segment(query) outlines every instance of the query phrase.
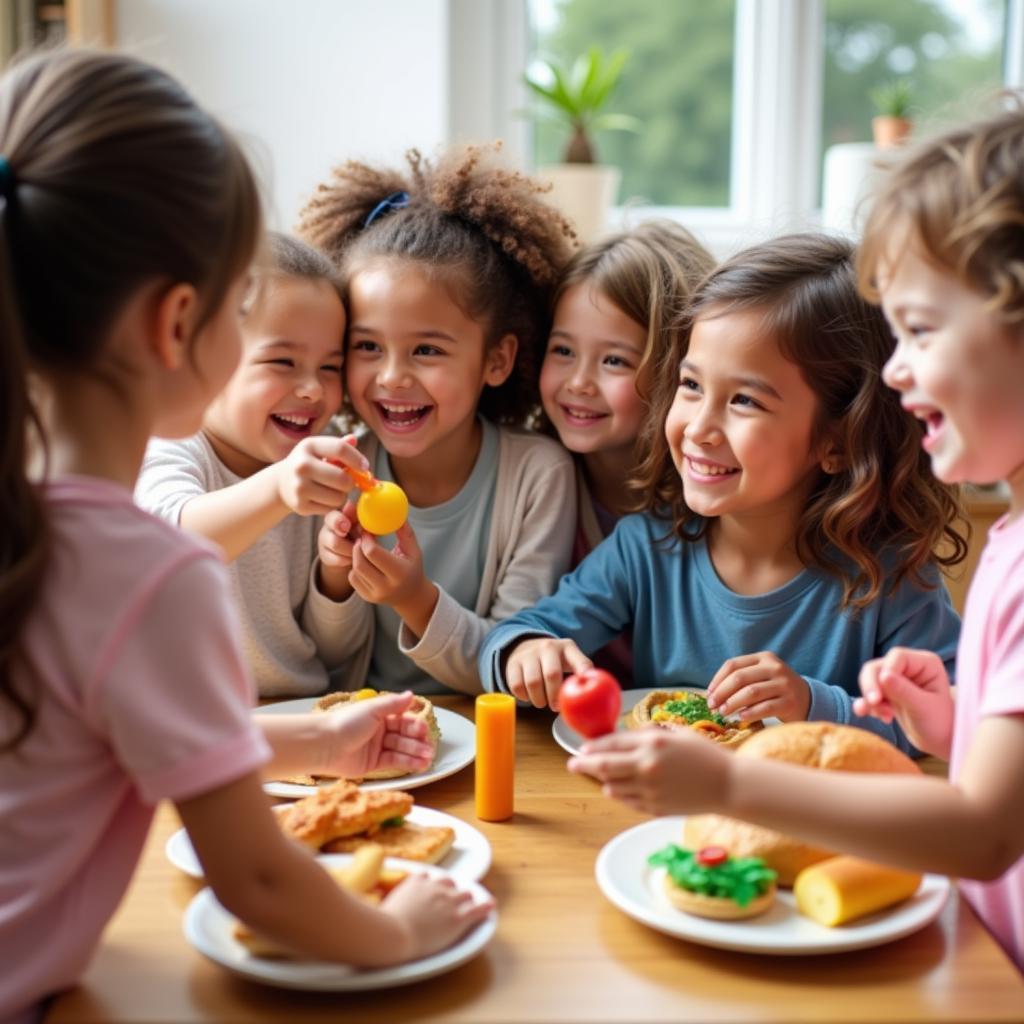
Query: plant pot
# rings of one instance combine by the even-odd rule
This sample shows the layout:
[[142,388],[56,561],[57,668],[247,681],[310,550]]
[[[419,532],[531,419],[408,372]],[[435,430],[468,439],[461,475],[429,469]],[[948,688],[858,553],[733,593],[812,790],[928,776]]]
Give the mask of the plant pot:
[[872,128],[875,144],[879,148],[890,148],[901,144],[910,136],[913,126],[911,121],[905,118],[887,115],[882,115],[872,118]]
[[616,199],[621,173],[617,167],[591,164],[557,164],[539,168],[536,177],[553,185],[546,200],[558,208],[572,223],[582,244],[587,244],[599,238],[608,231],[608,214]]

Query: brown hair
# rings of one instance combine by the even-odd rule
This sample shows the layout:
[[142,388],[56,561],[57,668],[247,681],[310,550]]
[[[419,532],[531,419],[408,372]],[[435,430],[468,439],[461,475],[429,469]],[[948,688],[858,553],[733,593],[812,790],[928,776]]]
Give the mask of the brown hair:
[[589,282],[631,319],[647,330],[644,350],[636,377],[637,390],[642,398],[648,398],[651,385],[667,369],[661,363],[670,352],[673,328],[685,311],[696,287],[714,266],[714,258],[692,233],[676,222],[655,219],[597,242],[577,252],[565,267],[552,298],[552,310],[567,289],[582,282]]
[[258,307],[268,287],[274,283],[290,279],[294,279],[316,283],[322,282],[328,284],[343,302],[345,298],[343,283],[335,266],[325,254],[294,236],[270,230],[266,235],[262,259],[253,267],[253,286],[247,298],[247,311]]
[[886,176],[874,198],[865,227],[863,243],[857,260],[861,289],[870,300],[879,301],[874,279],[893,236],[893,228],[906,229],[906,240],[920,243],[926,256],[955,274],[966,286],[989,297],[991,310],[1008,325],[1024,322],[1024,137],[1024,94],[1012,95],[1012,108],[977,123],[952,129],[911,149]]
[[[674,534],[685,542],[704,536],[710,523],[685,506],[679,474],[672,462],[663,427],[678,387],[678,373],[695,321],[745,310],[763,310],[765,334],[775,340],[784,356],[797,365],[820,403],[811,444],[830,439],[842,468],[833,475],[819,472],[796,530],[797,551],[804,564],[831,572],[843,581],[843,607],[862,608],[880,596],[884,576],[891,574],[893,588],[906,576],[927,587],[923,571],[933,560],[950,567],[964,558],[967,544],[955,521],[963,518],[956,489],[936,481],[921,445],[921,425],[901,407],[898,395],[881,382],[881,371],[893,348],[892,336],[879,309],[866,303],[858,293],[851,245],[835,237],[807,234],[782,237],[736,254],[705,279],[675,336],[670,374],[656,381],[652,411],[645,428],[650,453],[640,470],[645,509],[671,518]],[[937,545],[944,541],[947,554],[936,554]]]
[[[550,291],[571,250],[574,234],[565,218],[540,198],[545,188],[525,175],[497,166],[491,158],[497,147],[473,146],[449,153],[435,165],[413,150],[407,154],[408,172],[374,168],[352,160],[335,169],[330,182],[320,185],[300,216],[299,233],[328,254],[348,276],[378,257],[414,261],[428,274],[435,275],[470,317],[484,326],[485,344],[490,347],[511,332],[518,340],[515,371],[502,386],[484,389],[479,411],[496,422],[521,424],[536,405],[536,366],[547,331]],[[397,192],[406,193],[408,204],[371,217],[383,200]]]
[[4,480],[0,526],[0,696],[14,708],[16,726],[0,740],[0,750],[14,749],[33,727],[37,694],[16,690],[12,670],[19,653],[19,636],[40,592],[49,545],[44,502],[28,478],[26,460],[30,435],[43,436],[39,415],[29,396],[30,372],[95,373],[112,323],[134,291],[151,279],[193,283],[203,300],[196,332],[216,313],[231,285],[249,263],[261,229],[258,194],[251,171],[238,145],[167,74],[127,56],[65,49],[30,57],[13,66],[0,80],[0,204],[0,383],[6,420],[0,452],[0,479]]

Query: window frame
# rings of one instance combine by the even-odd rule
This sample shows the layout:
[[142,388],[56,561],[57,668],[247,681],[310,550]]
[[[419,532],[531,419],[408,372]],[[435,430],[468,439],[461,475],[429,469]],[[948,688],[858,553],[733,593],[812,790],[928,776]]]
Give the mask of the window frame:
[[[613,210],[613,223],[625,225],[660,215],[676,219],[698,233],[720,255],[782,232],[820,228],[821,210],[817,200],[823,93],[825,0],[737,0],[729,207],[661,207],[628,205]],[[516,114],[529,106],[521,75],[528,61],[529,33],[527,0],[448,0],[450,59],[450,139],[456,140],[504,138],[509,159],[522,166],[532,165],[532,146],[527,120]],[[1024,87],[1024,0],[1007,0],[1007,37],[1005,42],[1004,85]]]

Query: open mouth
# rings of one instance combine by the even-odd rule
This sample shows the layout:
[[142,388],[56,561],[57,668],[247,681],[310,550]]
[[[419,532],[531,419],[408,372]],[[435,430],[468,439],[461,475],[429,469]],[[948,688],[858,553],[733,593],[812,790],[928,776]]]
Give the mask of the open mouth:
[[695,460],[689,457],[685,457],[687,467],[691,476],[700,479],[721,479],[735,475],[739,472],[738,468],[733,468],[711,463]]
[[382,419],[389,426],[396,429],[407,429],[415,427],[427,416],[434,406],[428,405],[417,405],[376,402],[375,404]]
[[310,435],[316,417],[304,414],[271,414],[270,418],[277,429],[291,439],[300,439]]
[[608,417],[606,413],[599,412],[588,410],[578,407],[570,407],[562,405],[560,408],[564,418],[569,425],[588,426]]

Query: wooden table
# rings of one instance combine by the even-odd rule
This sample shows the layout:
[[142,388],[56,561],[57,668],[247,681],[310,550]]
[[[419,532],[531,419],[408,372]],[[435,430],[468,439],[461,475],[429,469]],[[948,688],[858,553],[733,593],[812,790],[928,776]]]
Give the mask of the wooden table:
[[[626,916],[605,900],[594,879],[594,856],[610,837],[646,819],[601,796],[595,783],[564,771],[565,756],[551,738],[549,712],[520,712],[518,727],[516,816],[504,824],[481,823],[473,815],[473,767],[415,792],[418,803],[457,815],[478,826],[493,845],[494,863],[485,883],[498,899],[500,918],[496,937],[480,956],[449,974],[391,991],[323,994],[276,989],[236,978],[198,955],[182,937],[182,912],[199,886],[165,860],[163,845],[179,823],[172,807],[160,808],[138,873],[80,987],[58,998],[46,1019],[50,1024],[127,1021],[419,1021],[512,1022],[549,1021],[948,1021],[991,1022],[1024,1021],[1024,982],[966,904],[954,895],[937,922],[904,940],[856,953],[792,958],[731,953],[698,946],[657,933]],[[472,716],[469,698],[442,698],[438,703]]]

